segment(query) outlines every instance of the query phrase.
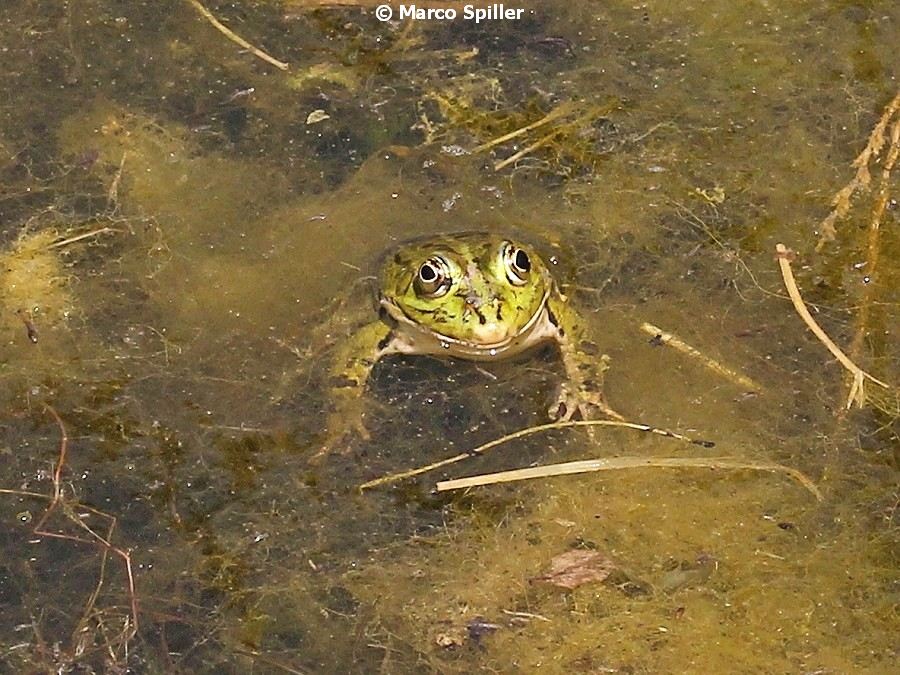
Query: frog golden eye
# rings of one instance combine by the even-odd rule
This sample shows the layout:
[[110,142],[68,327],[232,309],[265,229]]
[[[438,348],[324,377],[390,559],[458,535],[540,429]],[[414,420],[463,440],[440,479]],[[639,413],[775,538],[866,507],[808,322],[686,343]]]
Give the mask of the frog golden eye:
[[414,282],[415,291],[419,295],[435,298],[445,295],[450,287],[450,273],[446,261],[442,258],[435,256],[422,263],[416,275]]
[[527,281],[532,267],[530,258],[527,252],[523,249],[515,246],[511,244],[507,244],[504,248],[503,255],[507,278],[513,285],[524,285]]

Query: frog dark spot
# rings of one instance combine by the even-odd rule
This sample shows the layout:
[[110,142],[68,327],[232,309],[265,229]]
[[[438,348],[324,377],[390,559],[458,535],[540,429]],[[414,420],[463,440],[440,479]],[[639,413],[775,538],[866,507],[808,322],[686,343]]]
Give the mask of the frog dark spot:
[[392,328],[396,328],[397,322],[388,312],[385,307],[381,306],[379,309],[379,318],[382,322],[386,324]]
[[547,315],[549,320],[553,325],[558,327],[559,323],[553,311],[548,308],[547,311]]
[[579,345],[579,350],[583,353],[592,356],[596,356],[600,354],[600,351],[596,344],[588,341],[582,341]]
[[558,333],[560,337],[565,336],[565,330],[561,327],[557,318],[553,312],[548,307],[547,312],[548,318],[552,325],[553,325],[558,329]]
[[358,381],[352,378],[345,376],[334,376],[329,379],[328,383],[331,388],[347,388],[359,386]]
[[390,332],[378,342],[377,347],[378,351],[384,350],[390,343],[394,337],[392,332]]

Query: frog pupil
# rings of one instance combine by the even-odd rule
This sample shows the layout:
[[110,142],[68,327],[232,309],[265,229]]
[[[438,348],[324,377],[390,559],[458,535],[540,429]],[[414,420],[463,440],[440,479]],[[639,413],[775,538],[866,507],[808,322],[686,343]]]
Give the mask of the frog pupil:
[[503,257],[508,280],[515,286],[521,286],[527,283],[528,275],[531,268],[531,261],[526,251],[511,244],[507,244],[503,252]]
[[420,277],[424,282],[428,283],[432,282],[437,278],[437,274],[433,267],[430,264],[426,263],[421,266],[420,272]]
[[530,270],[531,264],[528,256],[523,249],[518,249],[515,254],[514,259],[514,264],[520,272],[526,273]]
[[446,293],[449,287],[448,273],[446,269],[446,264],[441,258],[432,258],[422,263],[418,270],[417,277],[414,284],[417,293],[432,297],[438,297]]

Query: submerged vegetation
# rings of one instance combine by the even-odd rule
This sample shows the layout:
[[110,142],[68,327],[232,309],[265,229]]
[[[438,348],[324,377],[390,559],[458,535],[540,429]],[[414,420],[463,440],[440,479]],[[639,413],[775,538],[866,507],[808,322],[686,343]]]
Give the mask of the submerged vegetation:
[[[900,97],[896,90],[897,8],[892,4],[708,5],[694,9],[549,1],[517,23],[378,22],[363,3],[85,0],[36,12],[32,2],[10,1],[0,11],[6,37],[0,84],[17,99],[0,110],[0,591],[0,670],[74,672],[484,672],[510,669],[591,672],[725,671],[737,660],[757,671],[884,672],[896,659],[900,342],[900,241],[897,234]],[[539,396],[559,374],[548,354],[477,366],[410,358],[380,363],[372,378],[370,438],[316,466],[309,463],[325,411],[323,355],[370,309],[362,299],[371,261],[391,242],[413,235],[472,229],[521,232],[548,245],[565,291],[583,305],[612,360],[607,392],[629,423],[600,422],[593,437],[546,422]],[[477,473],[473,485],[520,477],[511,468],[541,479],[437,494],[435,483]],[[561,476],[589,465],[628,471]]]

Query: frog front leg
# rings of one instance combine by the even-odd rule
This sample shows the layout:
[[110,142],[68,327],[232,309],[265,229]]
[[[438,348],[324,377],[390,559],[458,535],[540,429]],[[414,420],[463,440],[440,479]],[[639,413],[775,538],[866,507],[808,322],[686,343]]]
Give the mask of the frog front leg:
[[558,397],[549,410],[550,416],[556,420],[569,421],[577,412],[583,420],[594,419],[597,412],[618,421],[625,419],[607,404],[603,391],[604,375],[609,366],[609,356],[600,353],[598,347],[589,338],[581,318],[562,295],[557,290],[548,300],[548,309],[551,321],[556,327],[557,333],[556,337],[566,374],[566,381],[562,383]]
[[386,353],[391,331],[390,327],[381,321],[375,321],[362,327],[337,347],[329,372],[329,402],[331,409],[326,419],[324,440],[312,459],[318,458],[328,453],[354,433],[365,439],[371,437],[364,424],[365,408],[364,395],[368,379],[376,362]]

